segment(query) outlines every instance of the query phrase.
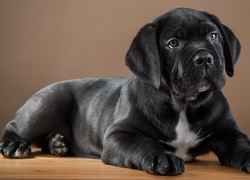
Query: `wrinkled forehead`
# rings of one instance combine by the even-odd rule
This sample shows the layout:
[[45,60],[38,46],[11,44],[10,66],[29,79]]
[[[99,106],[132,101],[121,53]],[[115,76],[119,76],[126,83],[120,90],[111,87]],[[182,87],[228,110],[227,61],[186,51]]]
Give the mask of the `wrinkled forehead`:
[[197,35],[205,35],[210,32],[217,31],[218,29],[216,25],[210,19],[205,13],[196,10],[184,9],[176,9],[178,10],[171,11],[163,15],[156,19],[153,23],[157,23],[161,33],[161,36],[164,36],[165,38],[170,37],[189,37]]
[[156,23],[165,20],[176,21],[177,24],[180,21],[184,22],[182,21],[193,23],[199,21],[208,20],[206,13],[194,9],[182,8],[179,8],[172,10],[160,16],[153,21],[153,23]]

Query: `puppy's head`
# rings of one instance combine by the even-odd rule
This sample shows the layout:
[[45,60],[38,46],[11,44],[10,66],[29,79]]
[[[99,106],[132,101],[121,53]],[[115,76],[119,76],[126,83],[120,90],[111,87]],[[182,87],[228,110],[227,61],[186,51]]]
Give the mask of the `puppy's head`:
[[197,106],[201,104],[211,97],[212,93],[216,90],[220,90],[225,84],[226,80],[224,69],[231,78],[234,73],[234,66],[240,54],[240,44],[238,40],[229,28],[222,24],[216,16],[192,9],[180,8],[171,11],[159,17],[151,23],[146,25],[142,28],[134,39],[128,52],[126,58],[126,64],[136,76],[157,88],[167,88],[176,102],[193,106]]

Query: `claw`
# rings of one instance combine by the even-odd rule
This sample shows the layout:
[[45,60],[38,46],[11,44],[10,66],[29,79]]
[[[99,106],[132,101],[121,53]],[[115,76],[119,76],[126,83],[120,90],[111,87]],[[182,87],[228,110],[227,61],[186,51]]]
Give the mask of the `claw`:
[[148,168],[148,172],[151,174],[155,174],[155,163],[153,162]]

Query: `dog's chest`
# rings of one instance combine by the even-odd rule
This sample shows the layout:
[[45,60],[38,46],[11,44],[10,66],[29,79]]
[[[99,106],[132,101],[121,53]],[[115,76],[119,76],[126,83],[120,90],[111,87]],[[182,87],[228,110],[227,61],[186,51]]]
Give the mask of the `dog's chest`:
[[176,148],[175,154],[186,162],[193,160],[191,159],[193,158],[189,155],[188,154],[188,150],[191,148],[196,146],[202,139],[199,139],[199,137],[195,132],[191,131],[190,127],[188,123],[185,111],[181,111],[177,126],[175,127],[175,131],[177,135],[175,140],[166,143]]

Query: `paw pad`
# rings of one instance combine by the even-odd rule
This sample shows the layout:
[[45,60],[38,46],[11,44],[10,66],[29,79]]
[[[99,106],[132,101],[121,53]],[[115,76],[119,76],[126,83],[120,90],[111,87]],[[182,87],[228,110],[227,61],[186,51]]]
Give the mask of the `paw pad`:
[[69,149],[68,148],[68,144],[67,140],[63,134],[59,133],[56,133],[58,134],[54,134],[50,139],[49,144],[50,153],[55,155],[58,156],[64,156],[68,153]]

